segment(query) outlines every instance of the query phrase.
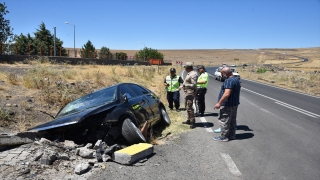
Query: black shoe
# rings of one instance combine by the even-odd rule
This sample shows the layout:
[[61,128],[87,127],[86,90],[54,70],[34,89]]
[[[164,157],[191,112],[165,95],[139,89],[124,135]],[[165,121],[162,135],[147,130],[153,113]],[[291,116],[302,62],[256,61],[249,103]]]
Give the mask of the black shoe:
[[204,113],[201,113],[200,117],[203,117],[204,115]]
[[182,122],[182,124],[191,124],[189,120]]
[[199,117],[201,115],[199,113],[195,113],[195,117]]
[[176,109],[177,112],[180,112],[180,109]]
[[195,123],[194,123],[190,125],[190,129],[192,129],[196,128],[196,127]]

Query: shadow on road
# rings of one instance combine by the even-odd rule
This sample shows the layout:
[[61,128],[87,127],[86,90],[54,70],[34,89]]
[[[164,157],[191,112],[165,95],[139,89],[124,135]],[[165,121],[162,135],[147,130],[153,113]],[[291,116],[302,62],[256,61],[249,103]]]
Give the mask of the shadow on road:
[[251,138],[255,135],[252,133],[244,133],[240,134],[236,133],[236,140],[242,140]]
[[249,126],[243,125],[237,125],[237,130],[251,131],[254,131],[248,127]]
[[202,127],[207,128],[212,127],[215,125],[213,123],[209,122],[196,122],[195,126],[196,124],[196,127]]
[[205,116],[203,117],[208,116],[218,116],[220,114],[216,113],[207,113],[203,115]]

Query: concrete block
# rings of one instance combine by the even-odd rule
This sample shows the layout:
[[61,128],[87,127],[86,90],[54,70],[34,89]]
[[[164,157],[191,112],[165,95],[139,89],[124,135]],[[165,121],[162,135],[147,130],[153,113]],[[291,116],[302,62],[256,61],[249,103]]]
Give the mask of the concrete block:
[[20,132],[22,133],[6,134],[0,134],[0,146],[11,145],[15,145],[31,143],[38,137],[43,134],[35,132]]
[[69,156],[67,155],[69,154],[64,153],[62,155],[61,153],[58,157],[59,159],[64,160],[70,160]]
[[93,149],[95,150],[103,148],[102,147],[102,140],[98,140],[94,146]]
[[41,164],[50,165],[51,163],[51,161],[47,158],[41,158],[40,161]]
[[76,145],[73,141],[65,140],[64,142],[64,146],[68,148],[75,149],[77,145],[77,143]]
[[89,168],[90,167],[88,163],[80,163],[82,164],[78,164],[75,168],[74,172],[79,175],[80,175],[87,171]]
[[119,163],[129,165],[134,163],[140,160],[145,158],[153,153],[153,147],[151,144],[143,143],[139,143],[117,151],[113,153],[112,157],[112,161],[113,160]]
[[92,144],[91,143],[87,143],[87,146],[86,144],[85,148],[90,149],[92,149]]
[[43,154],[44,153],[40,151],[36,153],[34,157],[34,161],[38,161],[42,156]]
[[81,148],[77,148],[76,151],[76,155],[78,155],[84,158],[91,158],[95,157],[93,155],[93,150],[89,149],[86,148],[88,147],[83,147]]

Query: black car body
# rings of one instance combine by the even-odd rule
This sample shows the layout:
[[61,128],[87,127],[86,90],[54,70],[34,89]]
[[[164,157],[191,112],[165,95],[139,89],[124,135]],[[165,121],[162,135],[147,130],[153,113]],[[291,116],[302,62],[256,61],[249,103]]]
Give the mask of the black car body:
[[171,122],[163,104],[153,92],[146,88],[136,84],[130,83],[120,83],[94,92],[86,95],[69,103],[59,111],[53,120],[44,124],[32,128],[27,131],[45,132],[51,136],[58,136],[80,142],[84,141],[89,142],[93,142],[98,139],[107,139],[115,141],[123,136],[129,144],[132,144],[146,141],[140,130],[147,121],[151,127],[162,120],[166,125],[170,125]]

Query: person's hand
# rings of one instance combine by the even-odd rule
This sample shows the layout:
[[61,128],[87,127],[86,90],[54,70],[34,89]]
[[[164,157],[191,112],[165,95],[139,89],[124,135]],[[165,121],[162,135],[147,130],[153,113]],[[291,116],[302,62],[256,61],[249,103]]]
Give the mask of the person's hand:
[[219,109],[221,106],[220,102],[219,104],[218,102],[214,107],[214,109]]

